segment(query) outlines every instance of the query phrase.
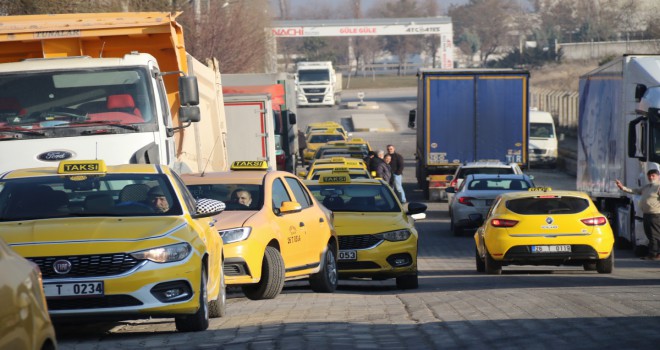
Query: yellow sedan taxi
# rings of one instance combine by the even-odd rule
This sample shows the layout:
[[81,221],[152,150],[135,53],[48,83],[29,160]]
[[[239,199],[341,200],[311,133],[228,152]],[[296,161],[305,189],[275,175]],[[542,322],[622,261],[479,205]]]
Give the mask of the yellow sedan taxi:
[[313,132],[307,136],[306,143],[307,146],[303,152],[303,160],[307,163],[311,162],[314,157],[316,151],[320,146],[325,144],[331,141],[344,141],[347,139],[346,135],[339,132],[333,131],[325,131],[323,132]]
[[120,319],[158,317],[174,317],[178,331],[199,331],[208,328],[209,317],[219,317],[225,314],[225,289],[222,266],[222,239],[213,228],[215,215],[224,209],[224,203],[207,199],[195,200],[176,174],[166,166],[146,164],[108,166],[101,160],[61,161],[58,167],[14,170],[0,175],[0,235],[17,253],[38,265],[43,275],[43,285],[50,315],[54,318],[105,318]]
[[1,238],[0,240],[0,300],[2,300],[2,308],[0,308],[0,349],[57,349],[57,344],[54,329],[49,315],[43,290],[41,273],[37,265],[25,259],[13,251]]
[[474,236],[476,247],[476,268],[478,272],[485,272],[489,274],[501,274],[503,265],[574,265],[581,266],[586,270],[596,270],[600,273],[612,273],[614,261],[614,236],[608,220],[598,210],[587,194],[575,191],[552,191],[546,188],[533,188],[529,191],[505,193],[496,199],[485,219],[474,218],[478,221],[483,221]]
[[313,174],[322,169],[328,169],[343,168],[351,170],[362,170],[367,171],[367,167],[364,160],[360,159],[340,157],[334,157],[330,158],[325,158],[319,159],[315,161],[309,166],[308,165],[308,170],[303,170],[298,172],[299,178],[308,179],[309,174]]
[[372,178],[371,174],[365,169],[361,169],[341,167],[334,165],[330,164],[326,164],[315,168],[313,171],[309,172],[305,178],[307,180],[317,180],[324,174],[331,174],[344,173],[349,175],[351,179],[368,179]]
[[230,171],[198,174],[186,174],[181,177],[195,197],[211,198],[226,201],[226,210],[217,216],[216,228],[221,235],[225,245],[225,269],[227,285],[240,286],[247,297],[254,300],[275,298],[282,290],[285,280],[298,279],[308,277],[312,289],[317,292],[333,292],[337,285],[337,237],[332,223],[331,213],[326,213],[313,198],[307,188],[291,173],[280,171],[269,171],[265,161],[237,161],[232,164]]
[[418,234],[413,222],[425,217],[426,205],[419,203],[409,203],[406,209],[401,205],[390,186],[381,180],[371,179],[351,179],[347,174],[323,174],[318,181],[306,180],[305,182],[314,195],[323,205],[334,213],[334,220],[339,240],[338,270],[340,278],[370,278],[375,280],[395,278],[398,289],[418,289],[418,270],[417,266]]

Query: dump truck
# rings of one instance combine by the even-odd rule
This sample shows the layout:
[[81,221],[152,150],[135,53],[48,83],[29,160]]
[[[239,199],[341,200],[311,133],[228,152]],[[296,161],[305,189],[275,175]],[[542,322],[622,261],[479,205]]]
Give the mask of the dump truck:
[[646,174],[648,170],[659,169],[660,157],[660,67],[660,55],[623,55],[581,76],[579,86],[579,100],[576,186],[578,190],[588,193],[602,212],[609,216],[618,247],[630,247],[639,255],[646,255],[648,240],[644,233],[642,218],[643,214],[639,206],[640,195],[629,196],[618,189],[614,180],[620,180],[626,187],[635,188],[640,187],[648,183]]
[[528,139],[529,109],[528,102],[529,72],[521,70],[503,69],[423,69],[418,72],[417,108],[409,112],[409,127],[416,128],[416,178],[427,199],[435,200],[446,198],[445,188],[449,186],[452,176],[460,164],[476,161],[500,161],[506,163],[515,163],[524,168],[528,161]]
[[140,13],[113,13],[4,16],[0,33],[0,142],[0,173],[11,169],[57,165],[60,160],[102,159],[109,165],[135,163],[166,164],[181,173],[228,169],[225,144],[226,130],[220,76],[217,65],[205,65],[186,53],[182,27],[175,21],[179,13],[144,12]]

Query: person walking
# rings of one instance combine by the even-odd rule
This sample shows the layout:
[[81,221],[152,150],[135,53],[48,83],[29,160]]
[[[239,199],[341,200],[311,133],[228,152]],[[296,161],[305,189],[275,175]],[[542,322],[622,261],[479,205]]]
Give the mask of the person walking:
[[405,193],[402,184],[402,173],[404,169],[404,157],[397,153],[394,146],[390,144],[391,145],[387,145],[387,152],[391,155],[392,159],[390,165],[392,172],[393,179],[395,192],[396,191],[402,204],[407,202]]
[[394,180],[392,176],[391,165],[390,167],[391,160],[392,158],[390,154],[384,154],[383,159],[385,164],[387,164],[387,167],[390,174],[390,179],[385,181],[392,187],[393,189],[394,187]]
[[619,179],[614,180],[617,186],[622,192],[641,195],[639,202],[640,208],[643,214],[643,224],[645,233],[649,241],[648,250],[648,255],[641,259],[650,260],[660,260],[660,172],[656,169],[652,169],[647,172],[647,178],[649,183],[638,188],[631,189],[624,186]]
[[383,158],[385,153],[383,150],[378,150],[375,157],[372,158],[371,165],[372,169],[376,172],[376,177],[380,178],[389,183],[391,176],[391,171],[388,165],[384,162]]

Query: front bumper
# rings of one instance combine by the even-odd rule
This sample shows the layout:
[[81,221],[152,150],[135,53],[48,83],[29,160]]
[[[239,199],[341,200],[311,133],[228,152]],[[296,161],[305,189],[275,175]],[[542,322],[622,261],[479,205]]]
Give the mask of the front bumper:
[[[343,278],[354,277],[364,277],[380,279],[383,278],[392,278],[400,276],[413,274],[417,272],[417,236],[411,235],[407,240],[399,242],[392,242],[384,240],[372,247],[365,249],[355,249],[357,254],[357,259],[352,261],[338,260],[338,270],[339,276]],[[343,249],[340,242],[340,251],[350,249]]]

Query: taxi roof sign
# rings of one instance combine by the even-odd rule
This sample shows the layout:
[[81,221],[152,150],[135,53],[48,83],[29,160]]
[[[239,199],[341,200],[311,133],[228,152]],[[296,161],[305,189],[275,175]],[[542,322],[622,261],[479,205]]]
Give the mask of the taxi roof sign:
[[332,172],[334,173],[326,174],[321,174],[318,180],[319,183],[350,183],[351,181],[350,175],[347,173],[342,173],[340,174]]
[[268,169],[268,165],[266,161],[234,161],[229,169],[234,170],[266,170]]
[[345,167],[337,167],[332,169],[332,172],[336,173],[347,172],[349,171],[349,169]]
[[552,190],[552,188],[548,187],[532,187],[528,189],[528,191],[533,192],[548,192]]
[[67,160],[65,161],[61,161],[59,164],[57,174],[103,174],[107,173],[107,166],[103,160]]

